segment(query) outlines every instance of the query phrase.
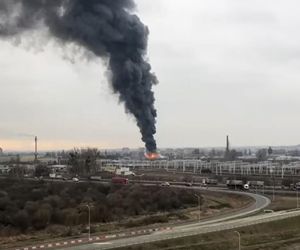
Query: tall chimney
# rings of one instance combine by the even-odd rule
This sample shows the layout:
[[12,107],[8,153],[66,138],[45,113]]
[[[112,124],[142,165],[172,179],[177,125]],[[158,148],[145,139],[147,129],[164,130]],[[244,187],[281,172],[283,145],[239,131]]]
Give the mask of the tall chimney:
[[227,134],[226,139],[226,152],[229,152],[229,137]]
[[37,149],[37,136],[35,136],[35,155],[34,153],[35,158],[34,161],[37,162],[37,154],[38,156]]

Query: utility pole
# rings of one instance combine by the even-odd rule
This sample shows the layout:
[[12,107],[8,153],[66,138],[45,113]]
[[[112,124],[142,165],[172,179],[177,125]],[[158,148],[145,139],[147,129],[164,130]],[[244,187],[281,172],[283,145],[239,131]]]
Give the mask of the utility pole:
[[90,224],[90,206],[88,204],[84,205],[88,208],[88,217],[89,231],[88,236],[89,242],[91,240],[90,233],[90,227],[91,229]]
[[200,196],[196,194],[193,195],[198,198],[198,202],[199,212],[198,219],[200,223],[200,217],[201,219],[200,215],[201,217],[200,213],[201,215],[201,196]]
[[273,177],[273,195],[272,200],[275,201],[275,184],[274,175]]
[[35,149],[34,158],[34,162],[37,163],[37,158],[38,156],[37,149],[38,151],[37,146],[38,140],[36,135],[35,138]]
[[238,250],[241,250],[241,236],[239,232],[238,231],[234,231],[234,234],[235,232],[238,236]]
[[299,201],[298,192],[298,188],[296,184],[296,188],[297,202],[297,210],[299,207]]
[[273,181],[273,194],[272,201],[276,200],[275,199],[275,182],[274,178],[273,169],[270,169],[270,171]]

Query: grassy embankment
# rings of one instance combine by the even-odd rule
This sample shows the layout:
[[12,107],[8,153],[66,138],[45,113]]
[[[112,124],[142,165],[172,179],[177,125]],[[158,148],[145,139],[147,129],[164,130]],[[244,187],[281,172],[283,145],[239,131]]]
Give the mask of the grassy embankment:
[[[287,219],[248,227],[240,228],[238,230],[241,234],[241,244],[243,250],[288,250],[299,249],[300,243],[300,217],[296,217]],[[167,250],[175,249],[182,250],[232,250],[238,249],[238,241],[237,234],[232,230],[229,230],[221,232],[181,238],[174,240],[169,240],[160,242],[125,248],[119,248],[119,250],[127,249],[130,250],[146,250],[150,249]],[[274,201],[269,205],[268,209],[271,209],[275,211],[291,209],[295,208],[297,204],[297,198],[294,196],[284,196],[276,195]]]
[[[238,229],[241,235],[241,245],[243,250],[286,250],[299,249],[300,241],[300,217],[296,217],[283,220],[261,224],[253,226],[241,228]],[[234,250],[238,249],[238,239],[237,235],[233,230],[202,235],[180,238],[173,240],[169,240],[141,245],[123,248],[118,248],[118,250],[153,250],[151,249],[164,250]]]

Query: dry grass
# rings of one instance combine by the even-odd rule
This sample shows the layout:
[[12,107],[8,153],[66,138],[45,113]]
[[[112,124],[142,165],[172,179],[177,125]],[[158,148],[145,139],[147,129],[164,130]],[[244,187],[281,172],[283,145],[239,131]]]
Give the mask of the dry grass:
[[[242,249],[247,250],[300,250],[300,217],[287,219],[238,229],[242,236]],[[153,243],[142,246],[130,247],[125,249],[136,250],[147,250],[154,249],[169,250],[174,249],[179,250],[183,250],[187,249],[192,250],[226,250],[237,249],[237,238],[233,231],[223,231],[225,232],[213,233],[203,235],[187,237],[177,239]],[[297,205],[297,196],[281,196],[277,195],[272,203],[268,208],[276,211],[281,210],[294,209]]]
[[[279,195],[275,196],[275,200],[269,205],[268,209],[271,209],[275,211],[284,210],[293,209],[297,207],[297,200],[296,196],[277,196]],[[299,195],[299,207],[300,205],[300,193]]]
[[[266,223],[248,227],[240,228],[239,231],[241,234],[241,245],[243,250],[299,250],[300,238],[300,230],[299,226],[300,222],[300,217],[296,217],[283,220]],[[229,230],[224,232],[212,233],[202,235],[179,238],[174,240],[169,240],[124,248],[120,248],[117,250],[148,250],[152,249],[163,250],[169,250],[174,249],[179,250],[233,250],[238,249],[238,241],[237,236],[233,231]]]

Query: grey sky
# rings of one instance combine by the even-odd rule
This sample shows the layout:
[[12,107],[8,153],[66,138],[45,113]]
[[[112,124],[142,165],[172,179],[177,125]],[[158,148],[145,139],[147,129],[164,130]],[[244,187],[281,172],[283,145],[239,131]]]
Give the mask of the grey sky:
[[[300,143],[298,132],[300,125],[298,112],[300,105],[300,33],[299,1],[211,0],[137,0],[139,17],[148,25],[150,30],[149,51],[148,55],[153,68],[160,82],[155,88],[158,115],[156,136],[159,147],[204,146],[216,146],[224,144],[225,135],[229,133],[233,145],[276,145]],[[23,41],[22,46],[14,46],[4,41],[0,41],[0,77],[1,85],[0,108],[2,120],[0,124],[0,143],[4,149],[31,149],[32,143],[27,136],[20,134],[37,134],[40,138],[42,148],[70,148],[74,146],[98,146],[103,148],[124,147],[143,147],[139,132],[132,117],[125,114],[123,106],[118,104],[117,96],[112,95],[105,76],[106,72],[104,63],[98,60],[88,62],[77,56],[74,64],[63,58],[71,52],[64,52],[51,42],[37,50],[29,47],[30,41]]]

